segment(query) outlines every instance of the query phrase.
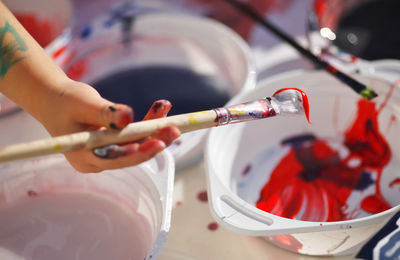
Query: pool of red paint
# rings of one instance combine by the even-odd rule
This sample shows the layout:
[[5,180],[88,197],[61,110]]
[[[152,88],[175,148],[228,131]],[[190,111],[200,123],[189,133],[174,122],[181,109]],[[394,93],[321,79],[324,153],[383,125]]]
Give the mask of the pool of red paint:
[[292,219],[311,220],[315,221],[317,216],[321,217],[320,221],[338,221],[352,219],[352,214],[346,212],[348,200],[354,190],[362,191],[373,185],[375,192],[363,198],[360,203],[361,210],[373,214],[392,208],[390,204],[385,199],[381,191],[380,182],[383,168],[389,163],[392,155],[388,142],[379,129],[378,120],[380,109],[377,108],[375,103],[365,100],[359,100],[357,104],[357,115],[352,124],[346,129],[341,145],[347,149],[347,154],[343,157],[328,141],[311,134],[304,134],[287,138],[280,143],[284,146],[289,147],[287,154],[283,156],[272,171],[268,181],[261,190],[259,198],[256,204],[257,208],[276,215]]

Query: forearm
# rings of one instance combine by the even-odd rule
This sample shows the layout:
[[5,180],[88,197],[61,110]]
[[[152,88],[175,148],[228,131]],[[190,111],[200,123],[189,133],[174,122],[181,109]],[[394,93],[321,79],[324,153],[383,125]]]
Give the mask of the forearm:
[[57,98],[64,91],[63,87],[68,79],[65,74],[46,53],[34,39],[29,34],[17,20],[4,4],[0,1],[0,91],[40,121],[45,121],[47,116],[46,111],[53,101],[56,105]]

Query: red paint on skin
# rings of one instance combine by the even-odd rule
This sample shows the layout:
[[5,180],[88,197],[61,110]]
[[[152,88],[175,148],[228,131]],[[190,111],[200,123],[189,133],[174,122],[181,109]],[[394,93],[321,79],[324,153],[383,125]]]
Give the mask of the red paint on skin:
[[217,230],[219,226],[218,223],[214,222],[212,222],[206,227],[211,231],[216,231]]
[[159,128],[154,136],[154,137],[164,141],[167,146],[171,144],[173,141],[174,140],[180,136],[180,131],[176,128],[171,126],[167,126],[160,129]]
[[207,191],[202,191],[198,193],[197,196],[198,200],[202,202],[207,202],[208,200]]
[[[383,135],[379,132],[378,121],[378,110],[373,102],[362,99],[358,101],[358,109],[356,119],[353,123],[345,132],[344,146],[348,148],[349,154],[342,159],[338,152],[331,147],[325,140],[321,140],[315,137],[296,143],[290,149],[273,170],[268,181],[261,190],[259,199],[256,205],[259,209],[287,218],[315,221],[339,221],[349,219],[353,217],[352,213],[345,214],[346,207],[348,209],[347,201],[353,190],[361,190],[371,185],[375,185],[375,194],[368,196],[361,201],[361,208],[370,213],[378,213],[391,208],[390,204],[385,200],[381,192],[380,185],[382,170],[389,163],[391,156],[391,150]],[[359,160],[359,164],[355,166],[349,166],[350,160]],[[376,179],[375,183],[369,176],[376,173]]]
[[113,114],[113,121],[116,122],[116,126],[120,128],[122,128],[124,127],[133,121],[134,116],[132,111],[128,106],[119,104],[114,106],[115,110]]
[[[294,88],[283,88],[278,90],[272,95],[274,96],[277,94],[287,90],[293,90],[297,91],[301,94],[302,98],[302,104],[303,108],[307,121],[311,124],[310,120],[309,119],[309,109],[310,111],[309,101],[307,96],[304,91],[300,90],[302,89]],[[300,99],[299,101],[301,101]]]
[[[139,151],[139,152],[147,154],[149,153],[152,154],[161,151],[165,146],[165,144],[160,140],[154,139],[153,140],[149,140],[144,142],[140,144]],[[161,143],[164,144],[164,145],[161,145]]]

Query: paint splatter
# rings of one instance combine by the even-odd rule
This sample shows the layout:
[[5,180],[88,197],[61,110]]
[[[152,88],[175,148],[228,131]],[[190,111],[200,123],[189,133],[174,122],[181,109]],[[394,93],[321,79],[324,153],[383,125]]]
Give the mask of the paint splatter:
[[[391,156],[391,151],[387,141],[378,129],[378,111],[374,103],[363,99],[358,101],[358,109],[356,118],[352,125],[345,131],[343,146],[348,150],[348,154],[343,156],[326,141],[311,134],[296,136],[282,141],[282,145],[289,147],[289,151],[274,168],[267,183],[263,187],[256,205],[260,209],[286,218],[314,221],[339,221],[353,218],[353,215],[345,212],[348,207],[347,201],[353,190],[364,190],[371,185],[375,185],[375,193],[361,200],[361,208],[369,213],[378,213],[391,208],[390,204],[383,197],[380,187],[380,181],[383,168],[389,163]],[[372,176],[377,176],[375,181]]]
[[[74,63],[66,69],[66,73],[68,77],[74,80],[80,80],[85,74],[87,70],[88,64],[88,60],[83,59]],[[71,54],[70,59],[71,59],[75,56]]]
[[207,191],[202,191],[198,193],[197,196],[198,200],[202,202],[208,202],[208,198]]
[[394,179],[394,180],[390,182],[389,187],[392,188],[396,185],[400,185],[400,178],[398,178]]
[[294,236],[290,235],[275,235],[273,236],[268,236],[267,238],[270,242],[278,244],[279,246],[289,250],[293,252],[296,252],[300,250],[303,246]]
[[218,223],[214,222],[210,222],[212,223],[209,223],[207,227],[208,229],[208,230],[212,231],[216,231],[217,230],[219,226]]
[[245,176],[246,175],[250,172],[251,168],[251,164],[250,164],[246,165],[246,166],[242,172],[242,175]]
[[27,191],[28,198],[29,197],[37,197],[38,195],[38,193],[37,192],[33,190],[31,190]]

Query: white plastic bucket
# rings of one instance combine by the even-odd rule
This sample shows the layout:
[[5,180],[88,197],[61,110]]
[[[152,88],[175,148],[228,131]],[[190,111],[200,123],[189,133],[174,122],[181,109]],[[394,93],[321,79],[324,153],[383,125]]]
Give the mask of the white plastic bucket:
[[105,172],[100,174],[78,174],[61,155],[0,165],[1,178],[0,195],[0,224],[2,228],[0,232],[0,258],[19,259],[155,259],[166,239],[170,223],[174,169],[173,157],[167,152],[162,152],[153,159],[138,166]]
[[[400,191],[398,183],[400,178],[400,143],[398,122],[400,111],[400,95],[399,86],[395,87],[390,97],[390,82],[394,82],[392,78],[387,81],[377,78],[381,75],[370,69],[370,76],[360,79],[379,93],[379,97],[374,100],[379,108],[389,95],[386,105],[378,115],[378,120],[382,136],[386,139],[391,153],[390,160],[382,167],[380,172],[374,168],[362,168],[366,175],[358,176],[352,185],[340,179],[349,177],[331,167],[317,171],[315,176],[304,175],[299,165],[289,163],[292,151],[301,151],[296,156],[308,158],[307,147],[319,152],[315,147],[313,142],[295,143],[292,138],[293,145],[302,145],[295,148],[281,141],[293,137],[302,138],[313,135],[326,142],[331,149],[339,151],[336,159],[343,159],[354,151],[344,148],[344,133],[356,120],[357,102],[360,98],[355,92],[330,75],[325,72],[298,71],[283,74],[262,82],[254,91],[235,97],[230,103],[239,103],[271,95],[278,89],[288,87],[296,87],[305,91],[309,97],[311,126],[304,117],[279,117],[212,129],[208,138],[205,153],[210,209],[215,219],[225,227],[239,233],[254,236],[265,236],[267,240],[281,247],[298,253],[314,255],[337,255],[353,253],[391,217],[400,207]],[[379,193],[390,208],[380,213],[368,214],[361,205],[370,205],[367,197]],[[338,221],[326,221],[328,213],[332,213],[332,203],[344,197],[342,207],[334,208],[347,216]],[[285,217],[257,209],[256,204],[265,201],[274,206],[271,212],[278,212],[282,209],[298,213]],[[343,168],[352,169],[364,164],[362,158],[352,157]],[[261,196],[262,187],[267,187],[264,192],[272,194],[268,199]],[[397,74],[400,66],[392,67]],[[364,183],[364,177],[370,177],[369,182]],[[299,147],[307,149],[295,150]],[[276,202],[272,202],[273,194]],[[285,172],[281,167],[287,167]],[[314,191],[307,193],[310,188]],[[328,190],[335,185],[335,189]],[[316,160],[315,166],[320,162]],[[289,202],[285,204],[287,197]]]
[[[53,56],[71,78],[91,84],[97,82],[101,83],[104,78],[115,75],[120,72],[160,66],[165,67],[188,69],[197,75],[211,78],[224,83],[219,90],[229,93],[228,99],[242,91],[254,88],[255,82],[255,68],[249,47],[238,35],[225,26],[210,19],[174,13],[159,13],[140,8],[133,5],[127,5],[124,9],[112,10],[96,18],[87,27],[82,27],[80,36],[65,40],[63,45],[59,45],[59,49],[53,48]],[[178,168],[184,167],[201,158],[203,138],[207,130],[182,135],[169,149],[175,158]],[[149,93],[143,94],[135,90],[135,82],[132,82],[132,88],[116,98],[124,98],[136,94],[146,100]],[[127,19],[132,19],[131,29],[126,34],[121,31]],[[141,105],[135,109],[148,109],[153,101],[149,104]],[[188,80],[185,86],[189,87],[195,83]],[[168,95],[168,89],[173,86],[166,85]],[[156,98],[164,98],[161,94]],[[115,102],[120,101],[108,98]],[[160,92],[156,90],[155,96]],[[198,110],[208,109],[203,107]],[[187,97],[189,100],[190,92]]]

